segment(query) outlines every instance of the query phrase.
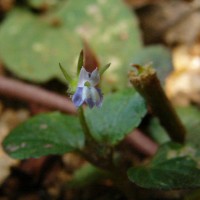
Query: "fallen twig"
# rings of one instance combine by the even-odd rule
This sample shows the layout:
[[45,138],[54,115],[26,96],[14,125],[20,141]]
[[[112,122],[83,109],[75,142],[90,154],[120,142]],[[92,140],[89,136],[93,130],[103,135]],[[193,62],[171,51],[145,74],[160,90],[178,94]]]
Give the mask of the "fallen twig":
[[16,80],[13,79],[0,76],[0,95],[4,95],[8,97],[12,97],[18,99],[24,100],[25,101],[37,103],[41,105],[68,113],[69,114],[74,114],[76,113],[76,109],[72,102],[67,98],[63,96],[57,94],[43,89],[39,87]]

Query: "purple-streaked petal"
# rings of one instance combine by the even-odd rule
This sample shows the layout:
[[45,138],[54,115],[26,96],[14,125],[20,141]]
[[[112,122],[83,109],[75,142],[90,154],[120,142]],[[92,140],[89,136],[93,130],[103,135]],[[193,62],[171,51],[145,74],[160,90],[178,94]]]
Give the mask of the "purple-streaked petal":
[[92,93],[93,87],[90,87],[84,86],[83,91],[83,96],[82,94],[84,101],[90,106],[88,107],[93,108],[95,104],[94,100],[92,98]]
[[82,95],[82,99],[87,103],[90,108],[93,108],[95,104],[94,100],[92,99],[92,95],[91,91],[94,90],[90,87],[84,86],[83,89]]
[[103,99],[103,95],[100,89],[98,88],[96,88],[97,91],[100,98],[99,97],[99,101],[96,102],[96,105],[97,107],[101,107],[102,105]]
[[85,83],[85,82],[89,81],[89,72],[86,71],[84,67],[82,67],[80,71],[79,78],[78,87],[83,87]]
[[84,101],[83,97],[82,99],[83,94],[82,96],[83,91],[83,87],[78,87],[75,93],[72,98],[72,100],[75,106],[78,107],[82,105]]
[[95,104],[92,99],[93,98],[89,98],[84,101],[88,104],[89,108],[93,108],[95,105]]
[[90,90],[90,96],[95,105],[96,105],[96,103],[100,101],[100,96],[96,88],[95,87],[91,87]]
[[102,104],[103,96],[100,89],[98,89],[94,87],[86,87],[86,85],[83,89],[83,92],[82,97],[86,103],[87,103],[90,108],[93,108],[95,106],[100,107]]

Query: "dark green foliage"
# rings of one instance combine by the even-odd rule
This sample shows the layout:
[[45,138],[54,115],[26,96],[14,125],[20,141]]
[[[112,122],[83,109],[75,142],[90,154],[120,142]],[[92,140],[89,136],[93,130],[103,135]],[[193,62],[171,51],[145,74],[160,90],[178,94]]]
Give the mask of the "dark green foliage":
[[156,155],[148,165],[140,167],[134,167],[128,170],[128,175],[130,180],[140,186],[145,188],[158,189],[163,189],[167,190],[176,189],[195,188],[200,187],[200,170],[198,164],[198,159],[196,151],[192,147],[188,146],[183,146],[176,144],[171,143],[167,143],[161,147]]
[[[105,74],[103,83],[103,87],[124,87],[127,83],[127,72],[132,56],[137,50],[141,48],[141,40],[136,17],[127,8],[121,0],[100,0],[96,1],[90,0],[64,0],[61,4],[54,9],[42,15],[35,15],[29,11],[24,9],[13,9],[7,16],[1,26],[0,33],[0,56],[8,69],[21,78],[36,82],[43,82],[56,77],[64,81],[62,74],[58,69],[58,63],[62,64],[69,74],[75,75],[76,71],[74,66],[77,61],[77,53],[83,48],[82,39],[86,39],[101,61],[103,61],[102,65],[112,62],[112,70],[108,70]],[[31,2],[36,2],[32,0]]]
[[59,113],[51,113],[47,114],[42,114],[32,118],[20,125],[12,131],[10,133],[5,139],[3,143],[3,146],[6,152],[11,156],[15,158],[21,159],[33,157],[37,157],[52,154],[63,154],[67,152],[70,152],[83,147],[84,143],[84,136],[81,129],[78,118],[64,115]]
[[154,45],[144,48],[134,55],[133,62],[132,60],[133,64],[145,65],[151,63],[154,68],[155,68],[159,78],[163,85],[168,74],[171,72],[172,68],[172,64],[170,52],[168,49],[160,45]]
[[98,141],[110,144],[116,144],[121,141],[124,137],[140,124],[141,121],[147,111],[145,103],[142,97],[133,89],[127,89],[116,93],[112,94],[106,96],[101,109],[96,108],[92,110],[88,109],[86,111],[86,119],[89,127],[91,131],[92,136]]

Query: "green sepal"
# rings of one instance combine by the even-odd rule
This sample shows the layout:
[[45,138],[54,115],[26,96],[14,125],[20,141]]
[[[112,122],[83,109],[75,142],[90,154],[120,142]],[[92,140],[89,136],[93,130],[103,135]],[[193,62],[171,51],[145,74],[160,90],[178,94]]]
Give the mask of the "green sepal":
[[62,66],[60,62],[59,64],[60,68],[64,76],[67,81],[69,88],[67,92],[68,94],[73,95],[75,93],[78,83],[78,77],[75,77],[73,80],[71,77],[67,72]]
[[69,85],[72,81],[72,79],[65,69],[62,67],[61,63],[59,63],[60,68],[64,76],[67,81],[67,82]]
[[78,77],[74,78],[70,83],[70,86],[68,92],[69,94],[73,95],[75,92],[77,88],[78,82]]
[[82,49],[81,52],[80,52],[78,61],[77,66],[77,76],[79,76],[80,71],[83,65],[84,56],[83,51]]
[[100,68],[99,73],[101,77],[105,71],[110,67],[111,63],[109,63],[103,67]]

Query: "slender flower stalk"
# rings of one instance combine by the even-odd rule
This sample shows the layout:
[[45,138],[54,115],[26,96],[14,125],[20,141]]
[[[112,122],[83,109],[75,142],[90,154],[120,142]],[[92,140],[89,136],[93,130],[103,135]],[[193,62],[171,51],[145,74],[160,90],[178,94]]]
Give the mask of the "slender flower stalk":
[[83,131],[85,135],[90,141],[93,140],[94,140],[91,135],[88,125],[87,125],[84,113],[83,107],[79,107],[81,108],[78,108],[78,114],[80,123],[82,127]]

